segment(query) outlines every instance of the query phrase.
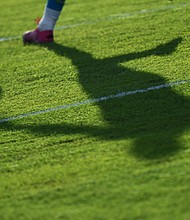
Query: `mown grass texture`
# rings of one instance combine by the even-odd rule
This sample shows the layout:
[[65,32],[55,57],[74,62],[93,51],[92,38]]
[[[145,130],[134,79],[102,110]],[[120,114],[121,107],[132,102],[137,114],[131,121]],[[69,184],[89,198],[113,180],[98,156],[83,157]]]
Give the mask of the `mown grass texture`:
[[[7,122],[0,123],[0,219],[120,219],[189,219],[190,189],[189,159],[190,147],[190,89],[189,82],[181,85],[129,96],[79,106]],[[46,45],[31,45],[23,46],[21,38],[1,41],[0,46],[1,71],[0,78],[0,119],[82,101],[134,90],[190,79],[189,54],[190,21],[189,16],[190,2],[179,0],[174,1],[134,0],[125,1],[99,0],[95,2],[91,0],[81,1],[68,0],[57,24],[55,32],[55,43]],[[34,19],[42,14],[45,2],[41,1],[24,0],[1,2],[1,38],[20,37],[25,30],[35,28]]]

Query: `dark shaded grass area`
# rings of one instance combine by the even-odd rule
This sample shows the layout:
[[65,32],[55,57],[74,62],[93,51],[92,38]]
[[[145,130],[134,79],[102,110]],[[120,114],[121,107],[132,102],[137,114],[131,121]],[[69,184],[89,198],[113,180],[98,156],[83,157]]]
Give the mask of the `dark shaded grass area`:
[[[131,96],[99,102],[98,105],[101,111],[103,118],[107,123],[107,127],[103,128],[96,126],[85,125],[85,121],[82,125],[76,125],[64,123],[56,124],[41,124],[31,125],[9,122],[0,124],[0,129],[11,130],[25,130],[36,135],[48,135],[84,134],[105,140],[125,139],[130,138],[134,139],[134,144],[129,150],[134,156],[149,159],[165,158],[177,153],[181,148],[177,138],[190,126],[190,116],[189,112],[190,106],[190,101],[188,98],[178,94],[171,88],[166,88],[161,90],[153,91],[143,94],[138,94]],[[90,98],[97,98],[119,92],[129,90],[143,88],[167,83],[165,79],[153,73],[141,71],[137,71],[133,69],[122,67],[120,64],[127,61],[145,58],[151,56],[166,56],[173,53],[181,42],[183,38],[176,38],[167,43],[159,45],[155,48],[145,51],[121,55],[103,59],[94,59],[91,54],[56,43],[45,45],[48,49],[60,56],[64,56],[69,58],[78,71],[79,82],[87,93]],[[76,107],[78,108],[80,112],[80,107]],[[2,95],[2,89],[0,92]]]
[[1,86],[0,89],[0,100],[2,98],[3,92]]

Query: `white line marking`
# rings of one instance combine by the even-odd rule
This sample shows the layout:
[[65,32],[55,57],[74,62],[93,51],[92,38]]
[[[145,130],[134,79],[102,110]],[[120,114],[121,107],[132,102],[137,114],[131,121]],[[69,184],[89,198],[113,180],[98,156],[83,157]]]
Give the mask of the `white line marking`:
[[11,121],[18,119],[20,119],[36,115],[40,115],[45,113],[49,113],[55,111],[57,111],[63,109],[67,109],[73,107],[77,107],[83,105],[91,104],[101,102],[106,100],[124,97],[141,93],[145,93],[150,91],[159,90],[165,88],[172,87],[178,85],[190,83],[190,80],[180,80],[182,81],[172,82],[167,84],[163,84],[142,89],[133,90],[112,95],[100,97],[101,98],[90,99],[78,102],[65,105],[47,109],[33,112],[26,113],[16,116],[14,116],[6,118],[0,120],[0,123]]
[[[125,19],[139,15],[147,14],[169,10],[179,8],[181,9],[189,5],[190,5],[190,2],[186,2],[188,3],[184,3],[173,5],[169,5],[160,7],[160,8],[149,9],[145,9],[137,11],[130,13],[124,13],[112,15],[100,19],[83,22],[57,27],[54,29],[59,30],[60,30],[72,28],[76,27],[81,26],[92,24],[95,24],[100,23],[104,21],[108,21],[116,19],[121,19],[121,18]],[[22,37],[20,36],[11,36],[9,37],[4,37],[0,38],[0,42],[8,41],[16,39],[20,39]]]
[[9,37],[5,38],[7,37],[1,38],[0,37],[0,42],[9,41],[16,39],[20,39],[22,37],[20,36],[17,36],[13,37]]

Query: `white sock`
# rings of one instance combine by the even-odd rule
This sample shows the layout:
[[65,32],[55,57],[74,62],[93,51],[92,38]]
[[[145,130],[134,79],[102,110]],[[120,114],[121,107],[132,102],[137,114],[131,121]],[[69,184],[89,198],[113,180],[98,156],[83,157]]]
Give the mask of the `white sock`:
[[56,23],[58,19],[61,12],[59,11],[54,10],[47,7],[46,6],[44,12],[43,16],[38,25],[38,29],[41,31],[48,30],[53,30]]

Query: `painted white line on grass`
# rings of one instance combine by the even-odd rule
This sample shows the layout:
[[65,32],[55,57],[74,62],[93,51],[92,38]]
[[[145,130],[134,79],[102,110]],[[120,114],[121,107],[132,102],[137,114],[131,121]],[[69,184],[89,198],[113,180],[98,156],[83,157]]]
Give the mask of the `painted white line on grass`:
[[[124,19],[140,15],[147,14],[169,10],[179,8],[183,8],[189,5],[190,5],[190,2],[185,2],[187,3],[182,3],[180,4],[163,6],[159,8],[149,9],[145,9],[129,13],[124,13],[111,15],[107,17],[102,18],[94,20],[73,24],[61,26],[55,28],[56,30],[60,30],[72,28],[80,26],[84,26],[85,25],[101,23],[105,21],[111,21],[109,20],[119,19],[123,18]],[[9,37],[4,37],[0,38],[0,42],[8,41],[16,39],[20,39],[22,37],[20,36],[11,36]]]
[[11,121],[18,119],[20,119],[36,115],[39,115],[56,111],[63,109],[66,109],[74,107],[78,107],[78,106],[90,104],[97,103],[107,100],[112,99],[124,97],[141,93],[145,93],[150,91],[159,90],[165,88],[172,87],[178,85],[190,83],[190,80],[180,80],[182,81],[172,82],[167,84],[163,84],[146,88],[144,89],[131,90],[131,91],[117,93],[117,94],[100,97],[101,98],[90,99],[78,102],[65,105],[38,111],[26,113],[16,116],[5,118],[0,120],[0,123]]
[[13,37],[9,37],[5,38],[7,37],[1,38],[0,37],[0,42],[9,41],[16,39],[20,39],[22,37],[20,36],[17,36]]

